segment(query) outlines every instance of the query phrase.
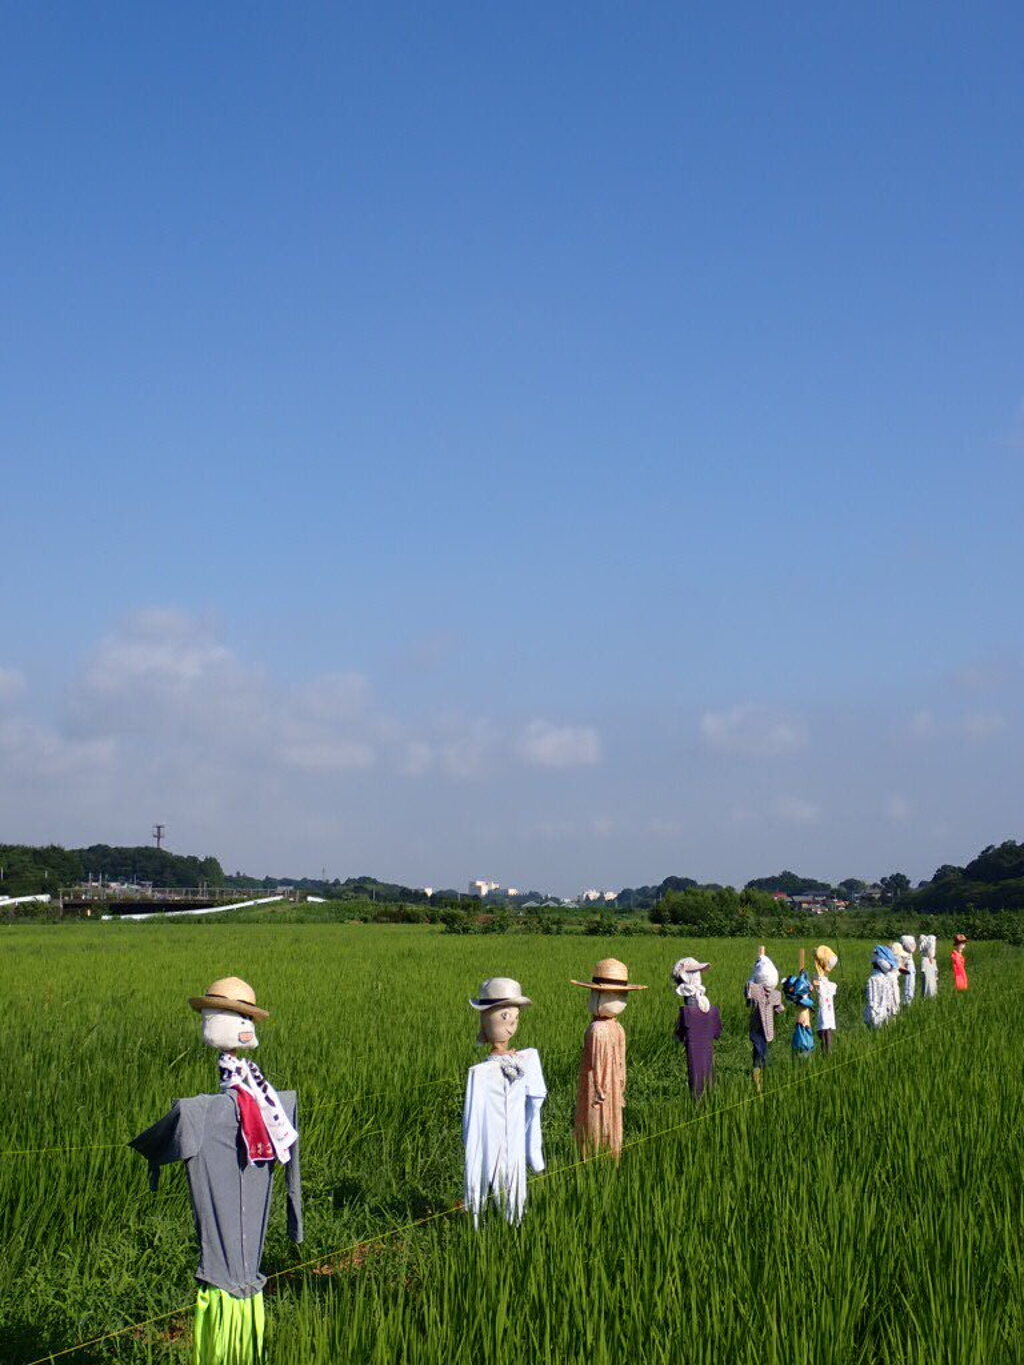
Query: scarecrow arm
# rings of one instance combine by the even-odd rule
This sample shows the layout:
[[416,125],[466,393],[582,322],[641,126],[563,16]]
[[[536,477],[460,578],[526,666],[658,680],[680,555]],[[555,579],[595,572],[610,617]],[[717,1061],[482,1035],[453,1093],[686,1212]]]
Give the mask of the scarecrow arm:
[[[291,1241],[297,1244],[302,1242],[304,1233],[300,1164],[300,1140],[298,1137],[290,1150],[290,1158],[285,1167],[285,1175],[287,1202],[287,1233]],[[289,1118],[293,1126],[298,1130],[297,1099],[293,1105]]]

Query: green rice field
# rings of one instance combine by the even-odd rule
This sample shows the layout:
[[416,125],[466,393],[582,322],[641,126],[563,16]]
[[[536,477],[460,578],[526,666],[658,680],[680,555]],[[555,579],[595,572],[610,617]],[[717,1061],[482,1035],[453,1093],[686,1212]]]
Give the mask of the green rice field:
[[[732,939],[447,936],[424,926],[218,923],[4,927],[0,941],[1,1063],[7,1099],[0,1139],[0,1363],[188,1362],[196,1257],[184,1170],[169,1167],[152,1196],[144,1162],[123,1143],[164,1114],[175,1098],[216,1089],[216,1062],[185,999],[227,973],[248,979],[273,1017],[260,1027],[259,1064],[276,1087],[299,1090],[306,1234],[301,1248],[286,1241],[281,1176],[266,1253],[269,1365],[385,1365],[393,1362],[500,1365],[552,1362],[718,1365],[989,1365],[1024,1360],[1024,1134],[1021,1040],[1014,1023],[1024,981],[1021,951],[998,944],[971,945],[969,994],[953,995],[946,944],[940,943],[940,998],[918,1002],[878,1036],[860,1023],[870,943],[838,943],[838,1031],[833,1056],[798,1061],[788,1053],[793,1011],[782,1018],[763,1097],[752,1094],[743,989],[757,945]],[[539,1047],[549,1089],[544,1126],[548,1172],[532,1179],[526,1220],[518,1231],[491,1217],[477,1234],[461,1212],[461,1104],[466,1069],[484,1055],[475,1046],[476,1017],[465,1002],[487,975],[517,976],[536,1004],[524,1013],[516,1043]],[[629,1087],[623,1160],[577,1164],[571,1114],[588,997],[567,983],[610,953],[651,989],[633,996],[623,1019],[629,1039]],[[669,967],[686,952],[713,962],[704,982],[723,1015],[716,1091],[698,1108],[687,1094]],[[767,945],[782,972],[795,969],[797,943]]]

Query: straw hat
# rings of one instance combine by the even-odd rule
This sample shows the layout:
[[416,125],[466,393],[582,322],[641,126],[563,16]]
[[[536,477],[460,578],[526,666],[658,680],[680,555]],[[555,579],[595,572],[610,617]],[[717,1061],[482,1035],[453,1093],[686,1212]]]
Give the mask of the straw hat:
[[523,995],[520,983],[513,978],[490,978],[481,985],[477,1000],[470,1000],[469,1004],[478,1011],[482,1011],[501,1006],[510,1006],[526,1007],[532,1005],[532,1001]]
[[254,989],[238,977],[228,977],[214,981],[203,996],[189,998],[189,1006],[198,1013],[207,1010],[236,1013],[258,1021],[269,1018],[269,1011],[257,1006]]
[[591,990],[608,992],[631,991],[647,989],[646,985],[628,984],[628,970],[625,964],[614,958],[600,960],[596,965],[590,981],[571,980],[570,984]]

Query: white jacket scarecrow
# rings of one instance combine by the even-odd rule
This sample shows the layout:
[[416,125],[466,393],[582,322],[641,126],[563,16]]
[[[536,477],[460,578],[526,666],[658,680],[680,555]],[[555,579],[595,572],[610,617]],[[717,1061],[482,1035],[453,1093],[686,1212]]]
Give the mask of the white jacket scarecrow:
[[165,1117],[129,1144],[149,1161],[151,1188],[156,1189],[160,1166],[179,1160],[185,1163],[200,1250],[194,1358],[198,1365],[248,1365],[262,1360],[264,1327],[262,1255],[270,1209],[274,1167],[279,1163],[285,1166],[288,1204],[288,1234],[295,1243],[302,1241],[302,1213],[296,1121],[297,1100],[294,1091],[276,1092],[254,1063],[237,1055],[258,1045],[254,1025],[270,1015],[256,1004],[253,988],[237,977],[216,980],[204,996],[189,999],[190,1006],[202,1015],[202,1041],[219,1052],[220,1093],[178,1100]]
[[903,1004],[909,1004],[914,1001],[916,990],[916,963],[914,957],[918,945],[914,935],[901,935],[900,942],[904,955],[900,970],[901,970],[903,989]]
[[532,1003],[514,979],[496,977],[484,982],[476,999],[468,1002],[480,1014],[479,1044],[492,1044],[489,1059],[470,1068],[467,1079],[463,1120],[463,1139],[465,1154],[465,1206],[477,1227],[486,1202],[493,1196],[511,1225],[521,1222],[526,1204],[527,1168],[537,1173],[544,1169],[540,1112],[547,1093],[538,1052],[532,1048],[512,1052],[507,1045],[518,1029],[520,1010]]
[[[898,962],[893,950],[883,945],[877,945],[872,952],[872,972],[867,981],[865,993],[866,1002],[864,1014],[865,1024],[875,1029],[883,1027],[899,1010],[898,979]],[[893,984],[898,987],[894,999]]]
[[933,998],[937,995],[938,979],[938,973],[936,956],[937,950],[937,941],[935,935],[926,934],[921,936],[919,942],[921,958],[922,993],[924,998]]

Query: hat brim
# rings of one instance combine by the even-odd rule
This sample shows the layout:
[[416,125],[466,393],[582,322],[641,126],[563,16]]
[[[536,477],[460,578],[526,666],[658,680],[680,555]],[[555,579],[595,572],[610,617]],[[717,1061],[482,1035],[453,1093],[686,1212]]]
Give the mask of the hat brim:
[[519,996],[517,997],[510,997],[493,1000],[469,1000],[470,1006],[480,1012],[493,1008],[509,1006],[528,1007],[533,1003],[530,998]]
[[579,981],[571,979],[570,984],[597,992],[628,992],[649,989],[646,985],[623,983],[610,984],[604,983],[595,983],[591,981]]
[[206,1010],[235,1013],[256,1021],[262,1021],[270,1018],[269,1011],[254,1004],[229,999],[224,996],[206,996],[189,998],[188,1002],[191,1008],[197,1012]]

